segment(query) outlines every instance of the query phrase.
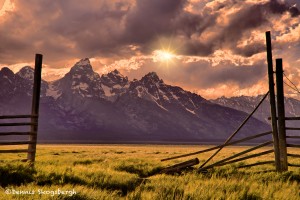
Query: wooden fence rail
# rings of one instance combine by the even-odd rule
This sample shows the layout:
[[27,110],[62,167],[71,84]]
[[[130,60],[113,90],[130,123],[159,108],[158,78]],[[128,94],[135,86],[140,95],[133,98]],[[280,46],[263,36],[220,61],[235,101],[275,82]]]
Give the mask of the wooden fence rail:
[[177,156],[172,157],[163,159],[160,161],[165,161],[172,160],[180,158],[186,157],[203,153],[218,149],[221,147],[224,147],[241,143],[247,141],[264,136],[269,135],[273,132],[272,131],[268,131],[268,132],[261,133],[256,135],[247,137],[242,139],[231,142],[213,147],[199,151],[191,153],[185,154],[184,154]]
[[6,141],[4,142],[0,142],[0,146],[7,145],[17,145],[28,144],[32,144],[35,142],[31,141]]
[[274,152],[273,148],[272,150],[269,150],[254,154],[240,158],[226,162],[220,163],[216,165],[213,166],[211,165],[201,168],[199,168],[199,171],[205,170],[211,168],[215,167],[216,166],[222,166],[238,162],[252,158],[258,157],[264,155],[269,154]]
[[288,153],[287,156],[293,157],[300,158],[300,155],[296,154],[292,154]]
[[300,165],[298,164],[296,164],[288,163],[288,166],[295,167],[300,167]]
[[31,153],[31,152],[27,150],[29,149],[14,149],[12,150],[0,150],[0,153]]
[[35,59],[35,66],[34,75],[33,90],[32,101],[31,114],[25,115],[8,115],[0,116],[0,119],[23,119],[28,118],[32,121],[28,122],[8,122],[0,123],[0,127],[9,127],[30,126],[32,130],[28,131],[24,131],[16,132],[18,131],[4,132],[0,132],[0,136],[25,135],[29,135],[29,141],[1,141],[0,146],[20,145],[28,144],[28,149],[20,149],[4,150],[0,150],[0,153],[27,153],[27,160],[30,161],[32,166],[35,160],[36,149],[37,137],[38,124],[39,110],[40,92],[41,86],[41,78],[42,62],[43,56],[40,54],[36,54]]
[[286,136],[286,138],[299,139],[300,139],[300,136]]
[[38,133],[34,132],[0,132],[0,136],[16,135],[34,135],[35,133],[35,135]]
[[300,130],[300,128],[294,127],[286,127],[286,130]]
[[249,164],[236,167],[238,168],[246,168],[260,165],[271,164],[275,164],[275,162],[273,161],[266,161],[262,162],[258,162],[253,164]]
[[[235,132],[233,132],[223,144],[213,147],[195,152],[172,157],[163,159],[160,161],[165,161],[194,155],[211,151],[216,150],[198,169],[199,172],[217,166],[221,166],[268,154],[270,153],[274,153],[274,161],[266,161],[240,166],[240,168],[249,167],[266,164],[275,164],[276,171],[280,172],[288,170],[288,166],[300,166],[298,165],[288,163],[287,157],[300,158],[300,155],[292,154],[287,154],[287,147],[300,148],[300,145],[296,144],[287,144],[286,142],[287,138],[292,139],[299,139],[300,136],[287,136],[285,131],[292,130],[300,130],[298,127],[286,127],[286,120],[300,120],[300,116],[296,117],[286,117],[285,112],[283,78],[283,73],[282,58],[276,59],[276,85],[274,79],[274,71],[272,54],[271,35],[269,30],[266,34],[266,41],[267,59],[268,67],[269,91],[264,96],[255,108],[242,123]],[[269,94],[270,99],[271,117],[267,118],[271,121],[272,131],[267,132],[248,137],[232,142],[230,141],[248,121],[266,98]],[[217,155],[224,147],[236,144],[266,135],[271,134],[272,132],[273,141],[266,142],[257,146],[252,147],[248,149],[206,166],[205,165]],[[238,157],[273,143],[273,149],[250,155],[239,158]],[[275,95],[275,86],[276,86],[277,95]]]
[[300,117],[285,117],[285,120],[300,120]]
[[[262,103],[266,98],[269,94],[269,90],[260,101],[256,107],[254,109],[247,117],[242,123],[236,130],[234,133],[231,134],[229,138],[225,141],[223,145],[225,145],[231,141],[231,140],[241,129],[248,121],[253,115],[260,106]],[[209,157],[200,167],[201,168],[203,167],[214,157],[225,147],[223,146],[221,146],[218,150]]]
[[26,118],[38,118],[38,115],[3,115],[5,116],[0,116],[0,119],[11,119]]
[[260,148],[264,147],[273,143],[273,141],[269,141],[261,144],[248,149],[241,152],[233,155],[224,159],[221,160],[206,167],[202,168],[200,168],[200,170],[205,169],[211,168],[215,166],[219,166],[221,164],[226,163],[226,162],[238,157],[247,153],[251,152]]
[[0,127],[7,126],[36,126],[37,124],[38,123],[23,122],[19,122],[15,123],[0,123]]
[[300,148],[300,145],[296,144],[286,144],[287,147],[298,148]]

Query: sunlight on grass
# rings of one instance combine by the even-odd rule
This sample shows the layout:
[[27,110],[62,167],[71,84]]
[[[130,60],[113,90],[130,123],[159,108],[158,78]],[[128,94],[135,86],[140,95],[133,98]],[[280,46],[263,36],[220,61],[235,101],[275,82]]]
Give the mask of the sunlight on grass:
[[[131,145],[38,145],[35,169],[28,168],[27,163],[20,162],[21,159],[26,158],[26,154],[2,154],[0,164],[0,199],[108,199],[155,199],[159,200],[164,199],[299,199],[300,183],[300,169],[290,168],[290,172],[280,173],[263,171],[275,169],[272,165],[259,166],[248,169],[236,169],[241,163],[212,169],[206,173],[200,174],[193,171],[185,172],[180,175],[170,175],[158,174],[161,168],[189,159],[188,158],[163,162],[159,161],[164,158],[200,150],[207,147],[166,145]],[[248,147],[231,147],[223,150],[212,162],[241,151]],[[48,191],[59,190],[69,191],[73,190],[77,193],[71,196],[65,195],[54,195],[38,194],[37,190]],[[32,190],[36,192],[35,194],[5,194],[6,189],[19,191]],[[272,154],[253,159],[248,163],[254,163],[261,160],[273,160],[273,155]],[[201,163],[212,154],[206,153],[198,156]],[[300,165],[300,159],[293,158],[290,162]],[[291,153],[300,153],[299,150],[294,149]],[[270,149],[267,146],[264,150]],[[248,160],[242,163],[247,164]]]

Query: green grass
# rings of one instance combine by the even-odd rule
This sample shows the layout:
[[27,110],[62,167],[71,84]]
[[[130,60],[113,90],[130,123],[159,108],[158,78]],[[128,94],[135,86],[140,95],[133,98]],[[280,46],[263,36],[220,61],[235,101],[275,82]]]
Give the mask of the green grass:
[[[220,167],[209,170],[205,173],[197,173],[193,171],[186,171],[179,175],[167,175],[158,173],[162,168],[191,158],[187,158],[171,161],[159,162],[163,158],[197,151],[208,147],[200,146],[148,145],[38,145],[35,168],[30,168],[20,160],[26,158],[26,154],[0,154],[0,199],[74,199],[78,200],[83,199],[140,199],[153,200],[184,199],[188,200],[197,199],[294,199],[300,199],[300,169],[291,167],[289,172],[281,173],[274,172],[274,166],[266,165],[243,169],[237,169],[238,165],[254,163],[260,160],[272,160],[273,154],[263,156],[241,163]],[[247,148],[248,147],[230,147],[222,150],[211,162],[217,161]],[[51,195],[50,191],[76,191],[76,194]],[[34,192],[34,194],[4,194],[8,190],[16,193],[21,191]],[[201,164],[212,152],[198,155]],[[291,163],[300,164],[300,159],[290,159]],[[300,150],[289,150],[290,153],[296,153],[300,154]],[[39,194],[38,191],[49,192],[49,194]]]

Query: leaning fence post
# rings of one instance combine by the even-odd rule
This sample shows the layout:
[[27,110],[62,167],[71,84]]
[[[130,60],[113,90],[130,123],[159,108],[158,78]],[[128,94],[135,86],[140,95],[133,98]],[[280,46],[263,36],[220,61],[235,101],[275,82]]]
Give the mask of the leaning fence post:
[[285,114],[284,95],[283,78],[283,74],[282,59],[276,59],[276,78],[277,98],[278,120],[278,133],[279,141],[280,155],[281,171],[287,171],[288,169],[287,156],[286,134],[285,119]]
[[274,82],[274,74],[273,67],[272,54],[271,35],[270,31],[269,31],[267,32],[266,33],[266,41],[267,55],[268,69],[269,89],[270,104],[271,110],[271,119],[273,138],[273,142],[275,161],[276,171],[280,171],[280,158],[278,132],[276,114],[276,103],[275,99]]
[[[31,143],[29,144],[28,148],[28,152],[27,159],[33,164],[35,160],[36,151],[37,135],[38,129],[39,107],[40,96],[41,82],[41,77],[42,63],[43,55],[39,54],[36,54],[35,61],[34,79],[33,88],[32,104],[32,108],[31,115],[32,115],[31,119],[31,123],[33,123],[31,126],[31,134],[29,139]],[[34,116],[38,116],[38,117],[34,117]]]

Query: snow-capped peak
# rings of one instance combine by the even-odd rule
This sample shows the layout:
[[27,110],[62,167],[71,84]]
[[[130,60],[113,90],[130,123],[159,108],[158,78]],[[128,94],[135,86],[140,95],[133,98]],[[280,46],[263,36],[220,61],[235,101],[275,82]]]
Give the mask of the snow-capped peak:
[[91,64],[88,58],[84,58],[79,61],[72,67],[70,72],[73,74],[92,74],[90,75],[94,74],[94,72],[92,68]]
[[92,65],[91,64],[89,58],[86,58],[82,59],[75,64],[75,65],[80,66]]
[[23,67],[18,73],[17,71],[17,75],[25,79],[29,80],[33,80],[34,78],[34,69],[29,66],[27,66]]
[[142,77],[141,81],[145,83],[163,83],[163,80],[159,78],[159,77],[156,72],[151,72],[147,74],[143,77]]
[[122,75],[118,70],[113,70],[115,71],[110,72],[107,74],[102,75],[101,78],[102,83],[106,85],[111,87],[117,84],[121,86],[123,86],[127,84],[128,82],[128,77]]

